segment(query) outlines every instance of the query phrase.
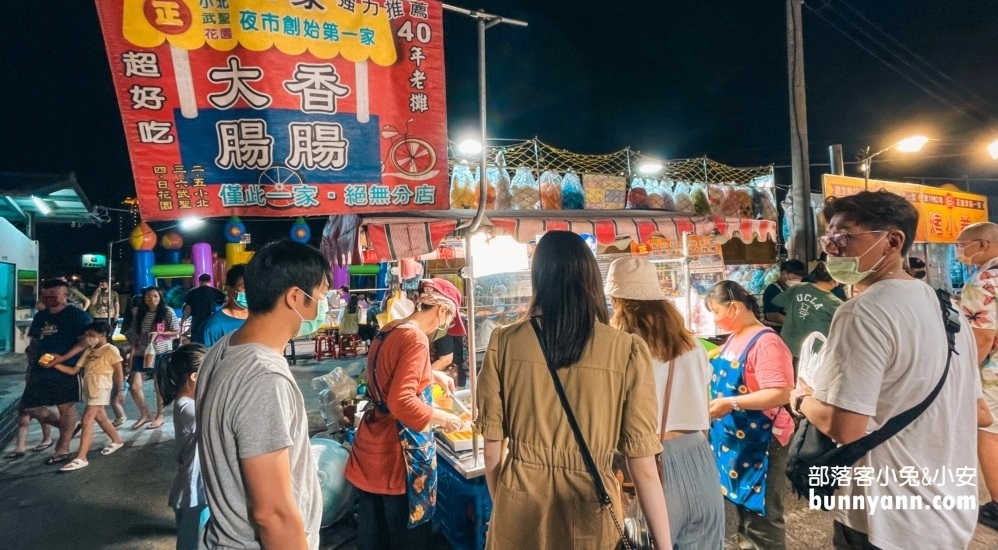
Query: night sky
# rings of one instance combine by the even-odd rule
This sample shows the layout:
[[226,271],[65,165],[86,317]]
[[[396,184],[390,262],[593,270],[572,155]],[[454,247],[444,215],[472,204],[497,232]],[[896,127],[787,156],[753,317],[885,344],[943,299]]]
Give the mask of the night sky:
[[[736,166],[776,164],[778,185],[789,185],[789,135],[785,2],[780,1],[596,2],[505,0],[454,3],[528,21],[529,28],[499,26],[488,30],[489,131],[492,136],[512,139],[536,137],[557,147],[583,153],[607,153],[627,147],[665,159],[706,156]],[[937,139],[913,157],[888,154],[874,168],[874,178],[948,178],[964,188],[960,178],[970,176],[973,191],[986,192],[998,168],[983,151],[986,143],[998,138],[998,81],[993,72],[998,63],[994,38],[998,33],[998,4],[986,2],[815,0],[804,7],[804,35],[811,162],[828,163],[827,145],[843,143],[847,162],[868,144],[876,150],[916,131]],[[0,170],[56,173],[73,171],[94,204],[116,207],[134,190],[122,128],[94,3],[85,0],[60,0],[52,2],[4,2],[5,27],[0,36],[0,141]],[[444,20],[450,137],[455,140],[474,132],[477,119],[476,26],[469,17],[447,13]],[[116,223],[105,229],[42,228],[42,276],[70,271],[82,253],[106,251],[106,242],[117,235]],[[899,68],[901,75],[831,27],[833,23],[847,30],[869,49]],[[253,235],[286,234],[289,223],[252,226]],[[898,59],[869,38],[898,51],[911,50]],[[822,167],[814,168],[815,190]],[[65,239],[66,231],[74,231],[79,238]],[[922,59],[946,74],[935,73]]]

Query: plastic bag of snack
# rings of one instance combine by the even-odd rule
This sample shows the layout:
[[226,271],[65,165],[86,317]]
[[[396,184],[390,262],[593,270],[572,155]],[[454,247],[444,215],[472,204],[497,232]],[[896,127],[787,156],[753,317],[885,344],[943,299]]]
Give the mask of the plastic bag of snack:
[[567,172],[562,180],[562,205],[565,210],[581,210],[585,208],[585,196],[580,177],[574,172]]
[[538,210],[540,207],[540,197],[538,183],[530,169],[526,167],[519,167],[511,181],[511,206],[513,210]]
[[540,175],[539,182],[541,208],[544,210],[560,210],[563,208],[562,197],[562,177],[558,172],[551,170],[547,170]]

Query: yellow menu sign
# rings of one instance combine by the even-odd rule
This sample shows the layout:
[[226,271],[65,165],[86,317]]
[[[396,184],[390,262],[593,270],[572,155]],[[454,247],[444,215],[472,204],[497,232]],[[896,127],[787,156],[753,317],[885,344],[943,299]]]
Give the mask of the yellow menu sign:
[[[974,223],[988,221],[987,199],[985,196],[915,184],[877,180],[870,180],[867,187],[871,191],[884,190],[904,197],[915,206],[919,213],[919,222],[915,242],[954,243],[961,230]],[[867,189],[864,179],[837,175],[825,174],[823,178],[825,197],[842,197],[856,194]]]

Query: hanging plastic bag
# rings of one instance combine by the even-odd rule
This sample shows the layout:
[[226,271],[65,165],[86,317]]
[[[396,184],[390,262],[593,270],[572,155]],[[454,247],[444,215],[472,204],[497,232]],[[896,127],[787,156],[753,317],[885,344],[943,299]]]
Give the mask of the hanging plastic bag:
[[694,213],[701,216],[709,216],[711,213],[710,205],[707,193],[707,187],[703,184],[694,184],[691,196],[693,204]]
[[312,379],[312,388],[317,391],[320,403],[320,412],[325,421],[328,430],[334,433],[353,424],[347,416],[345,408],[357,395],[358,383],[347,374],[342,367],[338,367],[326,374]]
[[155,365],[156,358],[157,352],[155,346],[154,338],[150,338],[150,342],[145,350],[143,360],[143,369],[152,369]]
[[547,170],[541,174],[539,181],[541,208],[544,210],[560,210],[563,208],[562,195],[562,177],[558,172],[551,170]]
[[678,182],[675,186],[673,194],[674,198],[676,211],[690,214],[695,213],[694,205],[692,197],[692,189],[689,183],[683,182]]
[[[497,178],[494,184],[496,191],[494,209],[503,211],[512,209],[512,193],[510,176],[505,163],[504,154],[500,152],[496,156],[497,172]],[[489,174],[490,183],[492,179],[492,170],[490,167]]]
[[[828,340],[821,332],[812,332],[804,341],[801,348],[798,375],[806,384],[812,385],[814,376],[816,372],[821,365],[824,355],[824,345]],[[821,348],[817,351],[814,350],[816,342],[821,342]]]
[[646,181],[641,178],[633,178],[630,184],[630,188],[627,194],[627,200],[626,209],[649,209],[649,194],[646,185]]
[[580,177],[575,172],[567,172],[562,181],[562,205],[565,210],[581,210],[585,208],[585,197]]
[[451,182],[451,191],[450,195],[451,203],[451,207],[455,209],[470,209],[475,207],[477,188],[475,176],[467,164],[458,164],[453,167]]
[[540,207],[539,203],[540,197],[538,184],[531,170],[526,167],[521,167],[517,169],[511,182],[512,202],[512,209],[517,210],[538,210]]

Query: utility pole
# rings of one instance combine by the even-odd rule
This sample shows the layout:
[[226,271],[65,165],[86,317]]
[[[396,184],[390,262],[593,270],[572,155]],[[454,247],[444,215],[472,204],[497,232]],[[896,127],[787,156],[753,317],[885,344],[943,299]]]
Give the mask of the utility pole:
[[793,247],[789,252],[792,257],[806,263],[816,258],[813,216],[811,206],[811,194],[807,129],[802,28],[802,0],[787,0],[787,38],[791,141],[792,174],[791,199],[793,206],[792,231]]

